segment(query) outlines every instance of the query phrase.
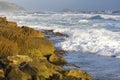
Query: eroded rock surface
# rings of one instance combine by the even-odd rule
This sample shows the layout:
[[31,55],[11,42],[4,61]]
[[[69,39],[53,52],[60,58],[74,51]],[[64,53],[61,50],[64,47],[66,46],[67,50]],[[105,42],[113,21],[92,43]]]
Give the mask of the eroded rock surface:
[[[17,23],[9,21],[7,21],[6,17],[0,17],[0,80],[92,80],[92,78],[90,75],[83,71],[79,70],[68,70],[60,66],[67,63],[65,59],[60,54],[64,54],[66,52],[61,50],[57,51],[54,47],[53,43],[48,39],[44,37],[43,33],[35,30],[31,28],[25,26],[21,27],[18,27]],[[64,36],[62,34],[56,33],[59,34],[60,36]],[[57,54],[58,52],[59,54]]]

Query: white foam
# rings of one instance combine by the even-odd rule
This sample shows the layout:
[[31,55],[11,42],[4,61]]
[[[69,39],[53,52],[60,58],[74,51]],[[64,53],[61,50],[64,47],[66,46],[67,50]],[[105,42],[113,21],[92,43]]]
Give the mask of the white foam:
[[83,20],[79,20],[78,22],[83,23],[88,23],[89,21],[84,19]]
[[103,29],[99,30],[94,29],[86,30],[77,29],[73,29],[72,31],[71,29],[71,35],[72,33],[71,37],[70,37],[63,42],[57,44],[56,46],[61,46],[62,48],[62,49],[70,51],[82,51],[84,53],[96,53],[100,55],[109,56],[118,55],[120,52],[120,38],[119,36],[120,34],[109,31]]
[[[111,31],[114,29],[119,29],[120,27],[119,21],[114,22],[110,22],[109,19],[107,22],[100,20],[89,20],[89,18],[95,16],[95,14],[82,14],[83,13],[77,14],[57,14],[58,13],[52,14],[39,14],[35,13],[35,14],[22,13],[20,14],[5,14],[9,20],[16,21],[17,21],[19,25],[26,25],[39,30],[40,29],[53,29],[55,33],[56,32],[61,32],[69,35],[69,38],[65,38],[67,39],[63,42],[55,44],[55,46],[60,47],[65,50],[72,51],[80,51],[84,53],[92,53],[100,55],[109,56],[120,56],[120,31]],[[112,15],[100,14],[96,14],[102,16],[102,18],[108,19],[111,18],[116,20],[120,20],[120,15]],[[112,26],[112,30],[111,28],[109,29],[110,26]]]

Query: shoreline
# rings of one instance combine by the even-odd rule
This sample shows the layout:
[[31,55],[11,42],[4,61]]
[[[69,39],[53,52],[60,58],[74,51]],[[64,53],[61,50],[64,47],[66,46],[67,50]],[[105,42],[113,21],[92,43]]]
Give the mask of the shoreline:
[[[48,39],[44,37],[43,33],[33,29],[26,26],[19,27],[16,22],[7,21],[6,17],[0,17],[0,38],[1,36],[0,45],[0,64],[0,79],[19,80],[50,80],[54,79],[61,80],[73,80],[73,79],[77,80],[81,79],[88,80],[92,80],[92,78],[89,74],[84,71],[80,70],[69,70],[62,67],[62,65],[66,64],[67,63],[66,61],[61,55],[57,54],[59,51],[55,53],[55,49],[56,50],[52,42]],[[63,34],[57,33],[55,34],[58,35],[62,35],[63,37]],[[64,36],[66,36],[65,34]]]
[[[114,56],[107,56],[97,55],[90,53],[82,53],[78,51],[71,51],[73,52],[69,51],[71,52],[68,51],[63,57],[67,60],[68,64],[63,66],[68,69],[77,69],[75,70],[81,69],[89,73],[93,78],[93,80],[119,80],[119,76],[117,75],[120,75],[119,73],[120,73],[119,67],[116,66],[120,65],[119,58],[115,58]],[[57,35],[58,36],[54,35],[51,35],[53,34],[54,34],[53,31],[54,30],[49,30],[47,30],[47,34],[45,35],[49,35],[50,35],[48,38],[54,38],[56,39],[52,41],[55,43],[59,43],[58,39],[54,37],[63,37],[63,38],[67,36],[63,36]],[[60,42],[65,41],[61,39],[61,41]],[[65,35],[62,33],[61,33],[61,34]],[[49,31],[50,31],[50,34],[49,33]],[[110,75],[112,76],[107,76]],[[53,33],[51,34],[51,32]],[[117,69],[114,69],[115,68]],[[100,70],[102,71],[99,71]]]
[[[117,59],[113,57],[100,56],[92,54],[88,54],[90,53],[86,54],[77,52],[73,52],[69,53],[67,56],[63,57],[68,61],[68,63],[74,64],[73,63],[81,67],[79,68],[86,71],[93,77],[93,80],[118,80],[120,79],[119,74],[120,76],[120,72],[119,68],[120,64],[119,59]],[[72,69],[78,69],[74,67],[65,66],[65,68]],[[75,57],[72,57],[73,56]]]

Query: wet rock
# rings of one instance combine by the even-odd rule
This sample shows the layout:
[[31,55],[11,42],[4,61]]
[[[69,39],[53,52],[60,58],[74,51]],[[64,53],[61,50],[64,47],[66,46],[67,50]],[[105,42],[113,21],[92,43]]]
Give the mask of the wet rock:
[[72,66],[73,67],[80,68],[80,67],[74,64],[67,64],[69,63],[65,64],[65,66]]
[[43,33],[49,35],[53,35],[54,34],[53,30],[42,30]]
[[51,35],[63,37],[70,37],[66,34],[64,34],[59,32],[55,32],[52,30],[42,30],[43,33],[47,35]]
[[56,54],[65,55],[66,53],[66,51],[62,50],[55,50],[54,53]]
[[54,35],[57,36],[68,37],[70,37],[66,34],[64,34],[59,32],[55,32]]

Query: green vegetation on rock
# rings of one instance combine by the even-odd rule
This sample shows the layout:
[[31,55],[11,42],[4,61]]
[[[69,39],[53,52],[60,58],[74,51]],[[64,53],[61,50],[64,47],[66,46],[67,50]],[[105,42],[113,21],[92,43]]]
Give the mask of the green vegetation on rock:
[[6,17],[0,17],[0,80],[92,80],[92,78],[90,75],[83,71],[79,70],[68,70],[60,66],[67,63],[65,59],[62,57],[63,56],[56,53],[60,52],[58,53],[63,53],[63,51],[56,51],[52,42],[48,39],[44,37],[43,33],[35,30],[31,28],[25,26],[19,27],[18,28],[17,23],[13,22],[7,21]]

